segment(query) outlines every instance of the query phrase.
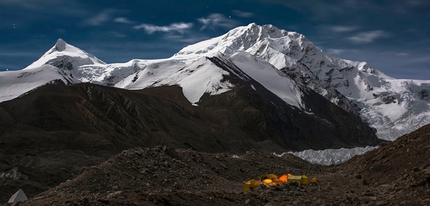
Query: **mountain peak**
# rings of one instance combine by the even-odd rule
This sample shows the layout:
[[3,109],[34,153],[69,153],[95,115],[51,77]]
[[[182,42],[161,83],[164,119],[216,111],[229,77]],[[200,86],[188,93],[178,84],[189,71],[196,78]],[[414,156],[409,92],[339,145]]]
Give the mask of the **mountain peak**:
[[23,69],[28,69],[38,67],[47,64],[53,65],[59,68],[64,68],[65,64],[68,70],[72,70],[70,69],[76,68],[83,65],[100,65],[107,64],[102,61],[93,55],[88,53],[81,49],[67,43],[63,39],[59,38],[56,42],[54,46],[49,50],[41,57],[37,60],[25,68]]
[[56,43],[54,47],[56,51],[64,51],[66,48],[66,44],[67,44],[63,39],[59,38]]
[[284,43],[291,41],[302,41],[306,38],[304,36],[295,32],[289,32],[285,30],[280,29],[270,24],[265,25],[261,26],[255,23],[251,23],[245,26],[240,26],[233,29],[221,36],[217,37],[188,46],[184,48],[174,55],[175,57],[188,58],[195,56],[199,56],[204,55],[209,56],[213,56],[218,53],[222,53],[229,56],[239,51],[245,51],[263,41],[276,39],[283,38],[285,39]]
[[247,27],[251,27],[258,26],[255,22],[251,22],[253,23],[249,23]]

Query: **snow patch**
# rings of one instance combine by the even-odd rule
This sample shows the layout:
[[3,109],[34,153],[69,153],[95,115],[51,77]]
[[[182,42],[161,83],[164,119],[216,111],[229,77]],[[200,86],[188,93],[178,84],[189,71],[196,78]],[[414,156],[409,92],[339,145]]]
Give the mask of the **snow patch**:
[[224,81],[224,76],[230,74],[226,71],[221,69],[205,58],[201,58],[201,59],[173,74],[163,79],[152,85],[152,86],[171,85],[178,85],[182,87],[184,95],[188,100],[191,104],[197,104],[201,97],[206,93],[211,95],[215,95],[223,93],[230,90],[233,85],[225,79]]
[[261,84],[267,89],[276,95],[287,103],[298,108],[303,108],[301,97],[301,93],[294,82],[289,78],[281,75],[279,71],[272,65],[264,61],[260,61],[250,54],[243,52],[238,52],[231,57],[231,59],[235,65],[239,67],[244,72],[252,78]]

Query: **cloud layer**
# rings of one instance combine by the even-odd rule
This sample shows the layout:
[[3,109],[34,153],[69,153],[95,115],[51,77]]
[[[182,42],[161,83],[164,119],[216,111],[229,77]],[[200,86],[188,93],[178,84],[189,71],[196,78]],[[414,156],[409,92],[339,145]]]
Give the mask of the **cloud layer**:
[[210,29],[214,29],[217,27],[228,28],[232,28],[238,25],[240,23],[239,22],[230,18],[225,18],[227,17],[222,14],[218,13],[213,13],[206,17],[198,18],[198,20],[202,25],[201,30]]
[[381,30],[373,30],[375,31],[361,32],[348,38],[351,41],[358,44],[372,43],[373,42],[377,39],[389,36],[390,35],[386,32]]
[[113,21],[118,23],[129,24],[133,24],[133,22],[128,19],[124,17],[118,17],[113,20]]
[[167,26],[159,26],[151,24],[145,24],[145,23],[135,26],[134,29],[143,29],[146,33],[151,34],[155,32],[174,32],[183,33],[193,27],[193,24],[191,23],[185,23],[181,22],[179,23],[173,23]]

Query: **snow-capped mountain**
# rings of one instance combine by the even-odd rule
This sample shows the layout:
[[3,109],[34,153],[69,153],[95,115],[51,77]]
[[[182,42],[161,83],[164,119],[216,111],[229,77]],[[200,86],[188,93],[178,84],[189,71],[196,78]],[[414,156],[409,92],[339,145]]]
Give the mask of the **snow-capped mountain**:
[[39,59],[24,69],[26,70],[48,64],[54,66],[67,72],[72,77],[80,82],[87,82],[99,84],[112,85],[116,83],[120,80],[134,73],[140,69],[139,65],[136,65],[136,61],[130,61],[126,63],[112,64],[107,64],[96,57],[95,56],[67,43],[63,39],[58,39],[55,45]]
[[[157,60],[132,60],[125,63],[107,64],[93,56],[59,39],[55,45],[38,60],[20,72],[42,67],[48,64],[62,72],[61,76],[70,78],[69,82],[89,82],[133,90],[164,85],[178,85],[182,87],[184,95],[191,103],[198,105],[204,94],[219,95],[236,86],[228,77],[233,74],[244,80],[260,84],[288,104],[307,113],[313,113],[311,106],[305,104],[306,88],[311,89],[350,113],[357,115],[377,129],[377,133],[380,138],[392,140],[423,125],[430,123],[430,81],[404,80],[394,79],[371,67],[366,63],[340,59],[325,53],[317,48],[301,34],[278,29],[271,25],[260,26],[253,23],[246,26],[238,27],[223,35],[185,47],[170,58]],[[4,91],[22,94],[26,91],[13,86],[14,78],[7,77],[11,81],[3,84]],[[2,72],[0,76],[1,79],[13,74]],[[219,64],[230,65],[223,68]],[[211,60],[214,56],[218,62]]]
[[46,64],[50,64],[59,68],[67,70],[72,70],[79,67],[83,65],[105,65],[105,63],[94,56],[83,51],[73,46],[68,44],[62,39],[58,39],[55,45],[49,50],[40,58],[25,68],[24,70],[36,67],[39,67]]
[[379,71],[372,68],[365,62],[356,62],[337,58],[318,49],[301,34],[278,29],[271,25],[259,26],[255,24],[249,24],[248,26],[236,28],[224,35],[192,45],[186,47],[177,53],[174,57],[181,58],[203,55],[213,55],[219,52],[231,56],[239,52],[245,52],[261,60],[269,63],[299,83],[306,85],[344,109],[352,113],[358,112],[364,120],[377,129],[378,136],[383,139],[392,140],[408,132],[430,123],[430,103],[429,99],[430,81],[414,80],[400,80],[390,77]]
[[69,85],[79,83],[79,81],[71,77],[70,77],[68,73],[51,65],[41,65],[41,66],[30,68],[25,70],[15,71],[8,71],[0,73],[0,102],[7,101],[18,97],[26,93],[43,85],[48,84],[64,84]]

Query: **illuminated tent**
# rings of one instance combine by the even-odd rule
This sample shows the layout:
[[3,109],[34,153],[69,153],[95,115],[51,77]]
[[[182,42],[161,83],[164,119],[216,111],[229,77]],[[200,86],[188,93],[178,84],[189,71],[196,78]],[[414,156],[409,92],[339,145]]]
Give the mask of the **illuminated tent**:
[[310,182],[308,177],[304,175],[300,176],[296,176],[292,175],[294,176],[289,176],[287,180],[287,182],[288,184],[293,183],[293,182],[298,184],[299,185],[308,185]]

